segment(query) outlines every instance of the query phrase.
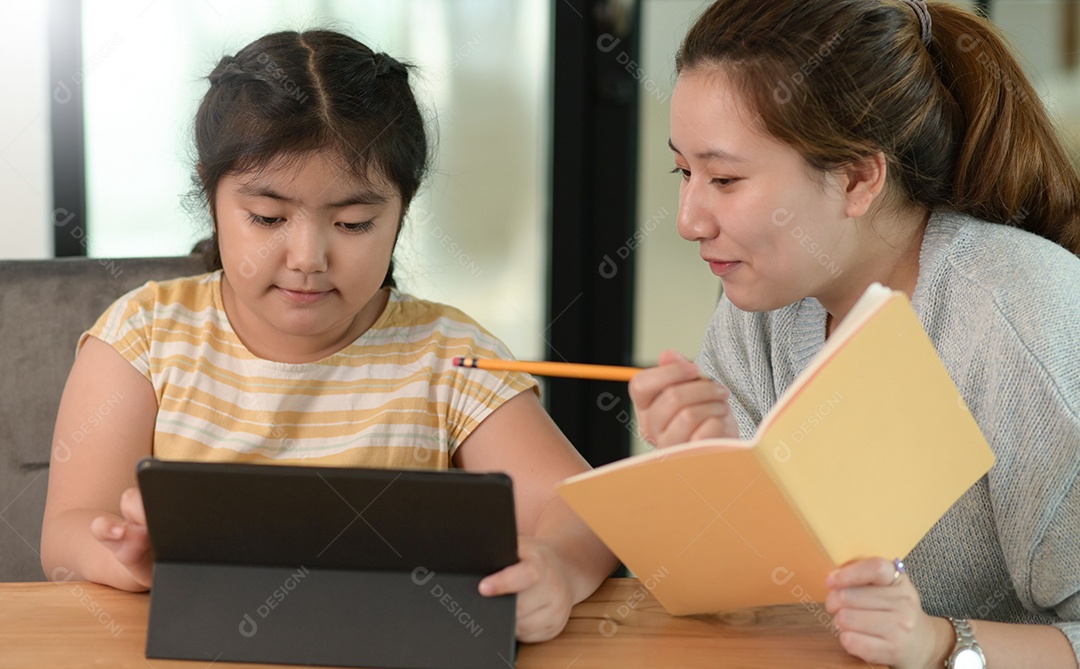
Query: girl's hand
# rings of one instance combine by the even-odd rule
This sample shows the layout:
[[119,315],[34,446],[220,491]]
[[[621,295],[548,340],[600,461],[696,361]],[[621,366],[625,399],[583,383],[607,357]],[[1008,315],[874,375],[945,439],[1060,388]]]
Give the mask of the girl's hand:
[[120,563],[125,566],[137,582],[147,588],[151,586],[152,561],[144,508],[140,492],[137,488],[129,488],[122,492],[120,506],[123,520],[118,522],[115,516],[98,516],[91,522],[90,531],[92,535],[112,552]]
[[540,642],[550,640],[559,634],[567,624],[573,604],[573,598],[566,566],[557,556],[554,550],[542,539],[520,535],[518,547],[520,561],[484,578],[479,585],[480,595],[491,596],[517,593],[516,612],[516,637],[523,642]]
[[645,370],[635,375],[629,385],[630,394],[635,406],[642,435],[646,441],[658,447],[664,447],[702,438],[739,438],[738,427],[728,405],[729,390],[724,386],[706,377],[694,363],[677,352],[666,350],[660,354],[659,366]]
[[923,611],[918,593],[908,577],[902,573],[895,581],[896,568],[891,560],[872,558],[852,562],[833,572],[826,581],[832,591],[825,600],[826,609],[833,617],[833,625],[839,633],[840,643],[847,652],[870,663],[887,665],[897,669],[919,669],[941,666],[955,637],[947,619],[931,617]]

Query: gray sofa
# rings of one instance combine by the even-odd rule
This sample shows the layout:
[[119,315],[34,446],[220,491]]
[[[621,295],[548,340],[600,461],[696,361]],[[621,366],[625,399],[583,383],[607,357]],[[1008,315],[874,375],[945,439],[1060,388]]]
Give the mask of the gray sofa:
[[164,279],[203,272],[201,258],[191,257],[128,259],[65,259],[30,261],[0,260],[0,581],[44,580],[39,557],[40,530],[46,494],[49,457],[56,414],[63,386],[73,361],[77,339],[117,297],[151,279]]

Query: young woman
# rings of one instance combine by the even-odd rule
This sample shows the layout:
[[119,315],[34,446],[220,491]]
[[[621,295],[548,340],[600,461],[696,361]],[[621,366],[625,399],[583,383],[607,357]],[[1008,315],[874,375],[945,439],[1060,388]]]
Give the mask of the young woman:
[[997,463],[904,559],[907,574],[891,556],[867,556],[832,573],[827,605],[845,650],[869,662],[910,669],[933,667],[1076,667],[1080,649],[1080,299],[1080,183],[1038,97],[992,25],[955,4],[908,0],[718,0],[692,26],[677,56],[678,78],[672,98],[670,142],[681,183],[678,228],[723,283],[724,291],[696,365],[669,351],[630,384],[645,436],[661,447],[703,436],[750,436],[759,421],[819,349],[867,286],[874,281],[905,291],[996,454]]
[[450,468],[507,472],[513,479],[518,522],[520,562],[482,580],[481,595],[517,594],[517,635],[523,641],[547,640],[563,630],[573,604],[589,595],[615,567],[615,559],[554,493],[555,483],[588,467],[539,405],[534,379],[519,373],[462,372],[451,365],[454,356],[509,357],[504,345],[456,309],[410,297],[394,289],[391,258],[405,213],[424,176],[429,151],[423,121],[408,82],[408,67],[343,35],[327,31],[271,33],[218,63],[195,120],[198,181],[211,213],[215,233],[206,248],[214,271],[205,275],[143,286],[118,300],[84,336],[61,403],[54,439],[63,439],[110,397],[110,414],[72,450],[52,459],[42,538],[42,560],[46,575],[60,573],[136,591],[151,585],[151,566],[144,515],[134,476],[136,461],[148,455],[169,459],[348,466]]

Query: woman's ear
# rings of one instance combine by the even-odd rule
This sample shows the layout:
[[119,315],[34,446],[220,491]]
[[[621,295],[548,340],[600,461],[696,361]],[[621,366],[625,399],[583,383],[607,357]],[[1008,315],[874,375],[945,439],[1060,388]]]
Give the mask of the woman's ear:
[[883,191],[886,183],[887,169],[887,162],[883,153],[879,152],[860,159],[841,169],[840,179],[844,190],[843,194],[845,199],[845,215],[851,218],[857,218],[867,213],[873,203]]

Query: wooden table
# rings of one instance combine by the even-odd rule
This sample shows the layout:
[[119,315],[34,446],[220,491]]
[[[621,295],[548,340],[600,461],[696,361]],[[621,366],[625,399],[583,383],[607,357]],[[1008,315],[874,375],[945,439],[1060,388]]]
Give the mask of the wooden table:
[[[663,667],[725,669],[866,667],[870,665],[846,654],[823,621],[827,619],[816,604],[749,609],[710,616],[670,617],[636,579],[610,579],[590,598],[574,608],[571,621],[560,637],[547,643],[522,645],[516,666],[521,669],[565,669]],[[0,583],[0,669],[67,669],[97,667],[116,669],[154,669],[207,667],[205,663],[144,658],[149,597],[94,584],[72,583]],[[216,662],[213,667],[257,667],[281,669],[282,665],[262,665]]]

